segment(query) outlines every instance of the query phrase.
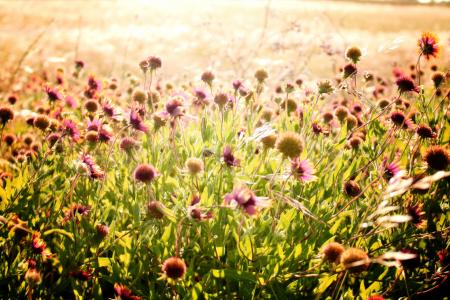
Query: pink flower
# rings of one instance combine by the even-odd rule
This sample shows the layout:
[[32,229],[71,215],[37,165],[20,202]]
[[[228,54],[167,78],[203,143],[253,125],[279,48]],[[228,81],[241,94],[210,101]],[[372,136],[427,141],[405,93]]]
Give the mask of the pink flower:
[[146,126],[140,116],[137,112],[136,110],[132,109],[129,114],[129,122],[133,129],[147,133],[148,131],[148,126]]
[[52,101],[62,100],[62,94],[57,90],[59,89],[48,87],[50,86],[45,86],[44,89],[47,95],[49,100]]
[[251,215],[255,215],[259,209],[264,207],[268,207],[268,202],[263,200],[261,197],[257,197],[250,189],[243,185],[238,185],[240,186],[235,187],[232,192],[226,195],[224,199],[225,204],[234,206],[239,207],[244,210],[247,214]]
[[306,182],[307,182],[311,181],[315,179],[313,166],[310,163],[307,159],[303,160],[301,160],[297,157],[291,161],[291,171],[294,177],[301,181]]
[[85,166],[89,174],[90,178],[95,179],[103,179],[105,176],[105,172],[101,170],[101,169],[95,162],[93,158],[93,157],[88,154],[82,154],[81,156],[81,160],[82,162]]
[[387,162],[387,158],[384,158],[382,166],[383,176],[388,180],[397,175],[401,170],[401,169],[397,162],[393,162],[389,163]]
[[232,153],[231,147],[230,146],[226,146],[223,151],[223,158],[225,163],[229,166],[239,166],[240,162],[240,160],[235,157]]
[[66,119],[62,121],[63,123],[63,130],[65,134],[69,135],[72,139],[72,140],[77,141],[80,137],[80,133],[76,126],[75,122],[69,119]]

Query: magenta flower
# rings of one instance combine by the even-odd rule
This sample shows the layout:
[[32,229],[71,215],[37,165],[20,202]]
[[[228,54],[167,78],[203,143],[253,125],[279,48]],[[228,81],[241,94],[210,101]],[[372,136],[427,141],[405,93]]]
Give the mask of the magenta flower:
[[104,114],[105,115],[111,118],[115,119],[118,117],[118,113],[116,109],[109,101],[105,101],[102,105],[102,109]]
[[173,117],[176,117],[184,115],[183,106],[182,98],[178,97],[175,97],[173,98],[167,102],[165,107],[167,112]]
[[94,161],[93,157],[88,154],[82,154],[81,156],[81,160],[89,174],[89,177],[93,179],[103,179],[105,176],[105,172],[101,170],[99,166]]
[[226,205],[233,205],[231,206],[239,207],[244,210],[247,214],[251,215],[255,215],[259,209],[264,207],[268,207],[268,202],[263,200],[261,197],[257,197],[250,189],[242,185],[238,185],[240,186],[235,187],[231,193],[225,195],[224,201]]
[[397,86],[400,93],[409,92],[414,92],[419,93],[419,89],[415,84],[413,80],[409,77],[405,76],[400,76],[396,81]]
[[129,114],[129,122],[133,129],[147,133],[148,131],[148,126],[145,125],[142,119],[136,110],[132,109]]
[[121,141],[119,146],[121,150],[125,151],[126,152],[130,152],[134,149],[137,148],[137,141],[131,137],[123,137]]
[[136,167],[133,173],[133,176],[136,181],[140,181],[144,183],[149,183],[152,181],[159,175],[156,169],[150,164],[141,164]]
[[101,81],[96,79],[93,75],[92,75],[88,77],[88,85],[90,90],[94,90],[98,92],[99,91],[103,88],[102,87]]
[[387,158],[384,158],[382,166],[383,175],[386,180],[390,180],[391,178],[395,176],[402,170],[398,164],[397,162],[393,162],[389,163],[387,162]]
[[301,160],[297,157],[291,161],[291,171],[293,176],[297,179],[303,182],[307,182],[311,181],[315,179],[313,166],[310,163],[307,159],[303,160]]
[[68,135],[72,138],[72,140],[76,141],[80,138],[80,134],[79,130],[78,130],[75,122],[69,119],[66,119],[61,122],[63,123],[62,125],[64,133]]
[[107,143],[110,141],[113,135],[109,126],[102,126],[98,132],[99,141]]
[[66,222],[76,219],[76,223],[79,224],[79,221],[77,217],[78,215],[82,217],[84,217],[88,215],[91,210],[91,206],[86,206],[81,204],[73,203],[70,208],[66,210],[63,221]]
[[49,100],[52,101],[62,100],[62,94],[57,90],[59,89],[48,87],[50,86],[45,86],[44,89],[47,95]]
[[239,166],[240,162],[240,160],[235,157],[232,153],[231,147],[226,145],[223,151],[223,157],[224,161],[227,165],[231,167],[234,166]]
[[77,108],[78,106],[78,104],[76,100],[71,96],[66,96],[65,98],[65,102],[68,107],[73,108]]
[[89,131],[99,131],[102,125],[101,121],[99,119],[95,118],[91,120],[86,121],[88,122],[87,123],[86,129]]

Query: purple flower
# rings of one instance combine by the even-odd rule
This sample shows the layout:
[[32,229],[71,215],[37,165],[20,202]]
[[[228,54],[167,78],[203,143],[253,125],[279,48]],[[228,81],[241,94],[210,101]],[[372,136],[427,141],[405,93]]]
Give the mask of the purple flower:
[[419,93],[419,89],[415,84],[413,80],[409,77],[405,76],[400,76],[396,81],[397,86],[400,93],[409,92],[414,92]]
[[99,166],[95,163],[94,159],[88,154],[82,154],[81,156],[81,160],[82,162],[85,166],[89,174],[90,178],[95,179],[103,179],[105,176],[105,172],[101,170]]
[[95,118],[91,120],[88,120],[87,125],[87,127],[86,127],[88,131],[99,131],[102,125],[101,121],[98,119]]
[[102,109],[104,114],[109,117],[115,119],[117,118],[118,114],[115,107],[108,101],[105,101],[102,105]]
[[100,80],[98,80],[92,75],[88,77],[88,85],[90,90],[99,91],[102,89],[102,85]]
[[109,126],[102,126],[98,132],[98,136],[100,141],[103,142],[107,143],[111,140],[112,136],[113,135]]
[[146,133],[148,132],[148,128],[144,123],[142,119],[136,110],[132,109],[130,112],[129,117],[129,122],[132,127],[136,130],[142,131],[142,132]]
[[397,175],[401,170],[401,169],[397,162],[393,162],[389,163],[387,162],[387,158],[384,158],[382,166],[383,170],[383,175],[385,179],[389,180],[393,177]]
[[46,92],[48,97],[50,101],[62,100],[62,98],[63,98],[61,94],[56,88],[52,88],[48,86],[47,86],[45,87],[44,88],[45,93]]
[[167,112],[173,117],[176,117],[181,116],[184,114],[183,109],[183,105],[182,98],[178,97],[175,97],[173,98],[167,102],[165,107]]
[[263,200],[262,198],[256,196],[250,189],[243,185],[238,185],[240,186],[235,187],[231,193],[225,195],[224,201],[226,205],[231,205],[242,208],[247,214],[251,215],[255,215],[259,208],[266,207],[268,206],[268,202]]
[[230,146],[226,146],[223,151],[223,158],[225,163],[229,166],[239,166],[240,162],[240,160],[235,157],[232,153],[231,147]]
[[137,146],[137,141],[134,139],[130,137],[123,137],[120,143],[120,149],[124,151],[129,152],[136,148]]
[[66,119],[62,121],[63,123],[63,130],[65,134],[69,135],[72,139],[72,140],[76,141],[79,139],[80,135],[80,133],[78,129],[77,128],[76,123],[69,119]]
[[71,108],[77,108],[78,106],[78,104],[76,100],[71,96],[66,96],[65,101],[66,105],[70,107]]
[[133,173],[133,176],[135,180],[140,181],[144,183],[149,183],[155,179],[159,174],[155,168],[150,164],[141,164],[136,167]]
[[301,181],[306,182],[307,182],[311,181],[315,179],[313,166],[310,163],[307,159],[303,160],[301,160],[297,157],[291,161],[291,171],[294,177]]

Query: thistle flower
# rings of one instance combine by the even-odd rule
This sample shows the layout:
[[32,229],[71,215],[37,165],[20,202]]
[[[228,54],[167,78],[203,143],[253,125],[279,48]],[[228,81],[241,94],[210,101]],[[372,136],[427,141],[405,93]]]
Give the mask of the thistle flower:
[[345,57],[350,60],[355,64],[359,61],[362,54],[361,50],[357,47],[356,46],[352,46],[348,48],[347,48],[345,52]]
[[0,123],[3,127],[10,121],[14,119],[14,112],[11,108],[6,106],[2,106],[1,108],[0,106]]
[[195,175],[203,171],[204,167],[204,164],[202,160],[197,158],[188,158],[186,161],[186,166],[189,172],[193,175]]
[[112,130],[112,128],[107,125],[103,125],[98,132],[98,135],[99,141],[107,143],[111,140],[113,135]]
[[400,93],[401,94],[407,92],[414,92],[419,93],[419,89],[411,78],[404,75],[404,76],[399,77],[396,81],[396,84]]
[[304,182],[308,182],[313,180],[315,179],[313,166],[311,164],[307,159],[303,160],[300,160],[298,156],[292,160],[291,161],[291,171],[294,177],[300,181]]
[[149,183],[154,180],[155,180],[158,175],[159,175],[155,168],[150,164],[141,164],[136,167],[133,173],[133,176],[136,181],[139,181],[145,183]]
[[438,54],[440,49],[439,44],[438,46],[439,41],[438,37],[434,34],[429,32],[425,32],[424,34],[423,32],[421,37],[418,41],[418,45],[420,50],[420,53],[425,56],[428,61],[431,57],[437,57],[437,53]]
[[417,135],[421,138],[425,139],[426,138],[436,138],[437,135],[436,134],[428,125],[424,124],[421,124],[417,126],[416,131]]
[[370,260],[366,252],[362,250],[355,248],[349,248],[343,252],[340,259],[341,263],[344,267],[344,268],[353,273],[359,273],[366,270],[369,266],[370,264]]
[[330,262],[334,263],[338,263],[340,262],[340,258],[342,254],[345,250],[344,246],[342,244],[335,242],[330,242],[324,247],[322,251],[324,255],[324,259]]
[[225,163],[229,166],[231,167],[234,166],[239,166],[240,162],[240,160],[235,157],[232,153],[231,147],[226,145],[223,151],[223,156],[222,154]]
[[133,129],[146,133],[148,132],[148,128],[144,123],[140,116],[135,109],[132,109],[129,114],[129,123]]
[[268,203],[261,198],[256,196],[250,189],[243,185],[239,185],[234,188],[232,192],[226,195],[225,196],[224,201],[226,205],[231,205],[235,207],[239,207],[244,210],[247,214],[251,216],[256,214],[259,208],[266,207],[268,206]]
[[177,257],[171,257],[167,259],[166,259],[163,264],[162,266],[162,270],[167,278],[169,278],[175,280],[182,278],[186,272],[187,267],[186,266],[185,262],[181,259]]
[[167,208],[162,203],[158,201],[153,200],[147,203],[147,210],[148,214],[154,217],[154,218],[161,219],[167,214]]
[[124,285],[117,283],[114,284],[114,289],[118,297],[122,300],[141,300],[142,298],[138,296],[135,296],[130,289],[129,289]]
[[427,163],[429,168],[437,170],[446,170],[450,163],[450,153],[444,148],[440,146],[431,146],[431,147],[427,149],[425,155],[424,154],[424,159]]
[[277,140],[276,145],[277,150],[285,156],[291,158],[293,158],[299,156],[303,150],[303,141],[300,135],[294,132],[286,132],[279,135]]

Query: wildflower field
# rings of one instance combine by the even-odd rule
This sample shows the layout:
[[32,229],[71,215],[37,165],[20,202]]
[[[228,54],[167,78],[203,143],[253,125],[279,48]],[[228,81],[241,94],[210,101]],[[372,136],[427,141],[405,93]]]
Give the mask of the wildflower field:
[[450,295],[450,144],[450,6],[394,5],[320,1],[205,2],[201,1],[146,2],[137,0],[124,2],[0,1],[0,59],[0,228],[0,299],[444,299]]

